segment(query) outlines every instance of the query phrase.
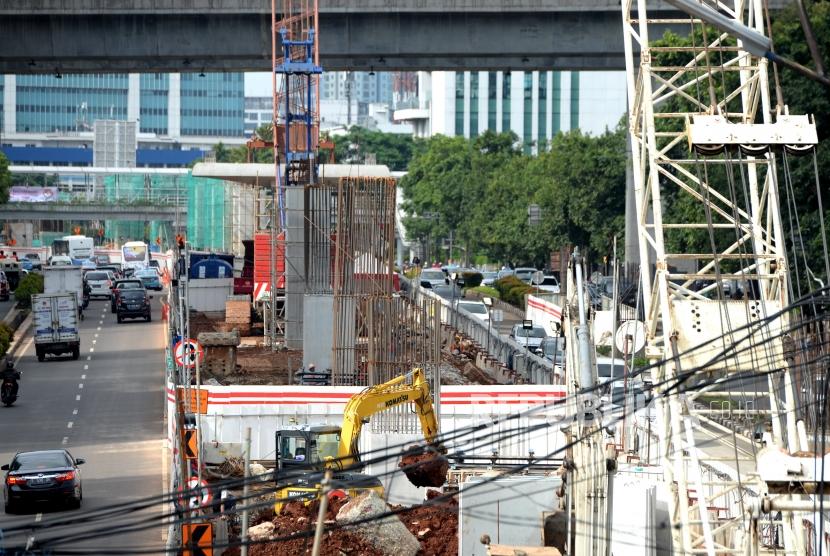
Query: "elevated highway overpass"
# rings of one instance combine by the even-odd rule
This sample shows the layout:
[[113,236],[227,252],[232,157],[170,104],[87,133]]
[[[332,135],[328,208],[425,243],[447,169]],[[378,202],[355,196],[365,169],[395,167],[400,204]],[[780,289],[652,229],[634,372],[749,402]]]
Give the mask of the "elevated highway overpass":
[[[319,0],[321,62],[325,70],[423,70],[470,69],[509,70],[559,69],[563,70],[624,69],[622,27],[619,0]],[[266,0],[78,0],[8,0],[0,4],[0,73],[182,72],[195,71],[269,71],[271,58],[270,2]],[[655,13],[671,11],[663,1],[648,2]],[[770,0],[773,10],[789,0]]]
[[118,205],[94,203],[86,204],[25,203],[24,203],[0,204],[0,220],[6,221],[61,220],[79,221],[92,220],[149,221],[160,221],[175,222],[178,216],[182,219],[182,211],[175,206],[143,204]]

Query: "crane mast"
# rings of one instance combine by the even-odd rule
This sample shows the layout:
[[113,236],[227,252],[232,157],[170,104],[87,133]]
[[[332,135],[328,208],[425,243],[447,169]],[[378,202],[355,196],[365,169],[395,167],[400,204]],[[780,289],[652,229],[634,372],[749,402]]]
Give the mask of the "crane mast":
[[[807,116],[790,116],[785,106],[771,106],[768,79],[768,61],[747,51],[742,40],[707,24],[702,18],[709,12],[763,37],[768,35],[762,0],[701,3],[702,15],[678,17],[678,12],[649,11],[646,0],[622,0],[622,7],[631,147],[646,338],[646,356],[652,362],[656,420],[648,441],[658,458],[650,463],[661,466],[668,498],[673,554],[755,554],[760,546],[758,524],[749,508],[770,489],[758,476],[755,449],[739,450],[733,438],[704,441],[707,429],[720,431],[712,420],[732,409],[704,404],[705,389],[689,387],[703,376],[726,383],[750,369],[756,373],[768,405],[754,410],[770,421],[773,445],[791,454],[799,450],[792,369],[784,347],[789,321],[788,261],[780,212],[776,157],[781,148],[809,148],[816,143],[815,127]],[[806,554],[801,515],[785,510],[774,527],[782,532],[779,554]],[[652,43],[655,29],[688,27],[691,44]],[[684,247],[691,236],[701,238],[706,249]],[[742,378],[726,389],[743,390]],[[798,495],[784,494],[782,500],[798,501]],[[685,210],[669,210],[682,204]]]

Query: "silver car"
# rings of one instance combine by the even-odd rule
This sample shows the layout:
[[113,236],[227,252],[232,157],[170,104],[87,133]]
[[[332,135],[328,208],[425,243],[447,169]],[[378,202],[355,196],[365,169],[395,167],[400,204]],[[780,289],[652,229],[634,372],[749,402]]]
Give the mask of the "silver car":
[[521,322],[513,326],[510,335],[518,344],[525,346],[532,351],[533,351],[539,348],[542,342],[547,336],[545,330],[542,326],[534,325],[529,328],[525,328]]
[[84,278],[90,287],[90,297],[105,297],[109,299],[111,295],[112,277],[110,273],[106,271],[89,271]]

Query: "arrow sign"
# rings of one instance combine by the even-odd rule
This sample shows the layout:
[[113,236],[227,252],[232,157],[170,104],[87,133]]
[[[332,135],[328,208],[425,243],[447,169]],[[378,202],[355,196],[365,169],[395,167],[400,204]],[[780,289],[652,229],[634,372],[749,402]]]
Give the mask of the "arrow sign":
[[183,431],[184,435],[184,442],[185,448],[184,455],[185,459],[196,459],[198,455],[198,432],[194,429],[187,429]]
[[212,523],[207,522],[205,523],[198,523],[182,524],[182,534],[183,540],[184,556],[212,556],[213,531],[213,527]]

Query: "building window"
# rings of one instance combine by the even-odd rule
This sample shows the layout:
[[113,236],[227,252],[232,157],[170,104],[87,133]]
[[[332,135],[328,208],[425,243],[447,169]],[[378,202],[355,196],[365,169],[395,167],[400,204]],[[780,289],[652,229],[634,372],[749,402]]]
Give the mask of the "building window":
[[473,71],[470,75],[470,137],[474,138],[478,136],[479,130],[478,120],[479,114],[479,96],[478,92],[479,82],[479,71]]
[[497,128],[497,72],[488,72],[488,129],[495,132]]
[[570,107],[570,129],[579,129],[579,99],[580,79],[579,81],[580,72],[575,71],[571,73],[571,84]]
[[507,132],[512,129],[511,122],[511,72],[504,72],[503,76],[502,99],[502,128],[503,132]]
[[524,84],[523,88],[524,98],[524,111],[523,134],[524,153],[530,154],[533,142],[532,131],[532,121],[533,117],[532,108],[532,72],[524,72]]
[[455,136],[463,136],[464,132],[464,72],[455,72]]
[[537,143],[540,152],[547,147],[547,109],[548,87],[548,71],[539,72],[538,97],[538,138]]
[[557,71],[553,71],[552,102],[552,136],[558,134],[561,130],[562,98],[561,72]]

